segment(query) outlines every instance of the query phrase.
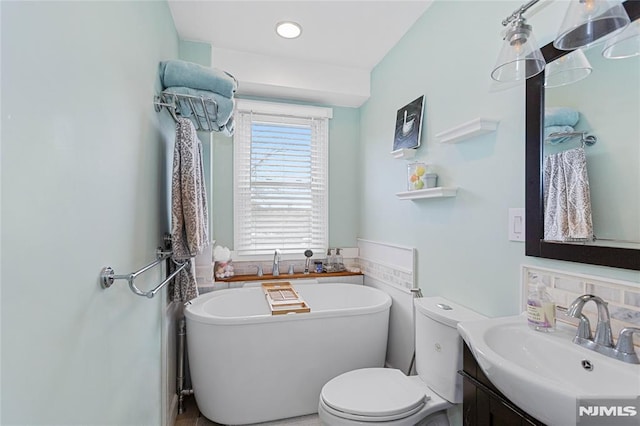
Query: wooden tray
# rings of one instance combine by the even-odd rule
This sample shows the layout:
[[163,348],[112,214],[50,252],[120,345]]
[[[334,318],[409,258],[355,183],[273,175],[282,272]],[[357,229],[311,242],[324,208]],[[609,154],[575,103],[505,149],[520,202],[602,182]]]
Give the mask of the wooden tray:
[[290,282],[272,282],[270,283],[263,283],[262,288],[265,294],[266,299],[269,305],[272,315],[279,315],[291,313],[305,313],[310,312],[310,308],[303,299],[301,299],[299,295],[292,286]]

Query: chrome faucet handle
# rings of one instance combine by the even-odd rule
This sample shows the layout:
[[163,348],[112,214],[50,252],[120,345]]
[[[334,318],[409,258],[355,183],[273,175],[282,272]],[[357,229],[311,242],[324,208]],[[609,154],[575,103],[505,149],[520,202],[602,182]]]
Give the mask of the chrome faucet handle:
[[640,360],[635,350],[633,342],[633,334],[637,334],[640,335],[640,328],[632,327],[625,327],[620,331],[616,347],[615,348],[618,358],[631,363],[640,364]]
[[258,277],[262,277],[263,275],[263,268],[261,264],[251,265],[254,266],[258,269],[257,270],[256,274]]
[[580,320],[577,329],[576,338],[591,340],[593,339],[589,320],[584,314],[580,314],[579,319]]

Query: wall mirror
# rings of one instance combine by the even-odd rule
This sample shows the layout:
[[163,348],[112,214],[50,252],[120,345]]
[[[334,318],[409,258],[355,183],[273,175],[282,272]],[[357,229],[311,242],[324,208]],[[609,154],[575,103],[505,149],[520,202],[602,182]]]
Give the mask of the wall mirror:
[[[588,77],[571,85],[545,89],[544,72],[528,79],[526,86],[526,255],[635,270],[640,270],[640,127],[638,118],[640,114],[640,58],[606,59],[600,56],[605,43],[600,43],[584,52],[591,64],[592,70]],[[576,126],[576,131],[585,131],[598,138],[594,145],[585,147],[591,195],[593,227],[596,240],[587,242],[563,242],[544,239],[544,175],[543,168],[545,156],[561,150],[580,147],[581,137],[557,144],[545,143],[544,108],[553,106],[571,106],[581,112],[580,121]],[[541,49],[547,64],[553,63],[571,52],[558,50],[550,43]],[[627,0],[624,5],[632,21],[640,20],[640,1]]]

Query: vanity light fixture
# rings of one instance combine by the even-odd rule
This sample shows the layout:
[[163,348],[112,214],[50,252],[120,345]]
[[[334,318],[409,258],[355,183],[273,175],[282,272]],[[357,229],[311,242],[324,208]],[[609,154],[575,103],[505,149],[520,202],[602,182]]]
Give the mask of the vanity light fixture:
[[582,47],[587,47],[625,28],[631,22],[620,0],[579,0],[571,1],[557,36],[553,43],[554,47],[561,50],[573,50]]
[[606,59],[622,59],[640,55],[640,20],[636,20],[630,24],[627,28],[613,37],[608,39],[604,47],[602,54]]
[[546,65],[544,88],[551,88],[563,86],[574,83],[585,78],[591,74],[592,67],[582,49],[578,49],[557,59]]
[[296,38],[300,36],[302,31],[302,27],[298,23],[291,21],[285,21],[279,22],[276,26],[276,33],[280,36],[287,39],[292,39]]
[[504,38],[504,42],[491,76],[495,80],[500,82],[519,81],[536,75],[544,70],[545,64],[545,60],[533,35],[531,26],[527,24],[521,12],[514,17],[509,18],[507,24],[503,20],[503,25],[508,25]]
[[[557,37],[553,44],[558,50],[572,50],[591,45],[621,31],[629,24],[630,20],[620,0],[571,0],[568,9]],[[523,80],[536,75],[544,70],[546,63],[534,38],[531,26],[527,24],[523,14],[541,0],[532,0],[523,5],[502,21],[502,25],[506,27],[503,46],[491,75],[492,79],[501,82],[511,82]]]

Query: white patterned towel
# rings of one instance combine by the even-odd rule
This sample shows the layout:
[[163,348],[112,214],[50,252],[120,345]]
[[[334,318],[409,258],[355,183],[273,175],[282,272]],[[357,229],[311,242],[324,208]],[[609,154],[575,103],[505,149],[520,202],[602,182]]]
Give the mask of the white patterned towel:
[[581,148],[576,148],[547,156],[544,161],[544,239],[552,241],[593,241],[593,231],[589,183],[587,169],[585,149]]
[[[176,124],[176,137],[173,158],[173,170],[171,194],[172,206],[172,228],[171,233],[172,239],[173,259],[177,261],[189,261],[203,250],[208,244],[208,220],[207,201],[202,161],[202,147],[193,124],[188,118],[179,118]],[[170,292],[173,300],[185,302],[198,295],[197,286],[193,271],[193,264],[178,273]]]

